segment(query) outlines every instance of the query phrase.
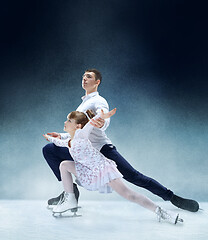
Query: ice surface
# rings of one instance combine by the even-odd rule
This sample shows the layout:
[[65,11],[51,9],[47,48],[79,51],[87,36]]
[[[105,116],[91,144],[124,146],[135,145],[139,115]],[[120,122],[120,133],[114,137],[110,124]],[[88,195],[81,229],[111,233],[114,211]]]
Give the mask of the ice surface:
[[52,217],[52,212],[46,208],[46,202],[42,201],[8,200],[0,200],[0,240],[29,240],[33,239],[42,240],[80,240],[123,240],[138,239],[143,240],[150,239],[159,240],[163,239],[192,240],[208,240],[208,203],[200,203],[200,207],[204,209],[204,211],[193,213],[177,209],[168,202],[158,202],[159,205],[165,208],[179,213],[184,220],[183,224],[172,225],[164,222],[159,223],[155,215],[151,212],[135,204],[125,201],[79,201],[82,208],[78,211],[83,217],[71,218],[63,218],[59,219]]

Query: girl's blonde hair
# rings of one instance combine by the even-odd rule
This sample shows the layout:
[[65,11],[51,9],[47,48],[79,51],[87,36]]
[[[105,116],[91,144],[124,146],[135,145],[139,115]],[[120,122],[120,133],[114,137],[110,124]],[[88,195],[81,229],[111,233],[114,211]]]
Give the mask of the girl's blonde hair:
[[[90,119],[94,117],[95,115],[93,111],[89,109],[89,110],[86,111],[86,115],[84,112],[76,111],[72,111],[72,112],[68,114],[67,119],[74,119],[77,124],[81,124],[81,128],[82,128],[87,124],[89,120],[88,118],[89,117]],[[86,116],[88,115],[88,117]]]

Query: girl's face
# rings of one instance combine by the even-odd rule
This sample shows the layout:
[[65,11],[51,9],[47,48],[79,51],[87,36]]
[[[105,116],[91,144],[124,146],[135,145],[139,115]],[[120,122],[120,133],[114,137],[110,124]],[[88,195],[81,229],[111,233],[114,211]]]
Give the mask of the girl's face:
[[64,123],[64,131],[68,132],[75,131],[78,127],[78,125],[74,119],[67,119]]

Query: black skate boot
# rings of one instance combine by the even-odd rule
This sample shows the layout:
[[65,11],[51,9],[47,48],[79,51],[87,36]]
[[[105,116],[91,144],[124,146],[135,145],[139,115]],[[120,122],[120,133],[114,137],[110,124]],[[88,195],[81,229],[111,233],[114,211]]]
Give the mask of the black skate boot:
[[192,212],[197,212],[199,209],[199,205],[197,201],[189,199],[185,199],[174,194],[173,195],[170,201],[171,201],[171,203],[177,207],[182,209],[185,210]]
[[[50,209],[57,205],[59,202],[60,201],[64,198],[64,190],[59,196],[48,200],[48,208]],[[77,204],[78,202],[79,196],[80,194],[76,184],[74,182],[73,184],[73,188],[76,200],[77,200]]]

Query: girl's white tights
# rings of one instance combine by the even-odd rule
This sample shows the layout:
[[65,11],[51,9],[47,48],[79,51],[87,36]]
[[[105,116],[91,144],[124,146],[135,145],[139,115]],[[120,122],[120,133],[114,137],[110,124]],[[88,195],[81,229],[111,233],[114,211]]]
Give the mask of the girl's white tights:
[[62,182],[64,189],[64,191],[68,193],[72,193],[74,192],[73,189],[73,181],[72,174],[76,176],[75,163],[72,161],[62,161],[59,167],[61,175]]
[[143,195],[136,192],[135,192],[126,186],[121,178],[117,178],[119,179],[112,180],[109,184],[109,186],[113,189],[120,195],[128,200],[132,202],[134,202],[140,205],[145,208],[149,209],[151,211],[155,212],[157,205],[152,201],[150,199]]
[[[121,178],[117,178],[119,179],[112,180],[109,184],[110,187],[123,197],[132,202],[134,202],[154,212],[156,211],[157,205],[148,198],[147,197],[143,195],[133,191],[125,185]],[[76,177],[75,163],[71,161],[63,161],[60,165],[60,167],[61,177],[65,192],[69,193],[73,193],[73,181],[71,173],[75,175]]]

